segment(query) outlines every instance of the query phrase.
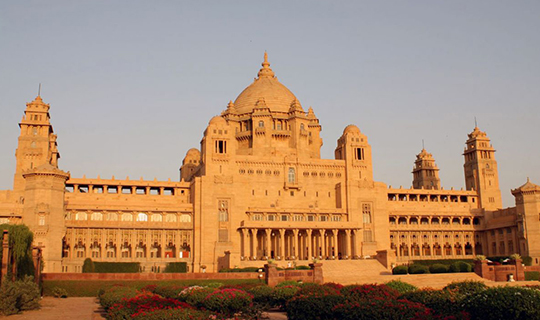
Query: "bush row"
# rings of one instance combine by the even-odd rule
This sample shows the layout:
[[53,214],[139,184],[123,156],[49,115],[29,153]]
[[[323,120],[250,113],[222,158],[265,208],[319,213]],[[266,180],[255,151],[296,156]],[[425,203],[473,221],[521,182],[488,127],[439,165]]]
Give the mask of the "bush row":
[[456,261],[449,264],[443,264],[437,263],[429,265],[414,263],[408,266],[396,266],[392,271],[393,274],[415,274],[438,273],[446,273],[469,272],[473,272],[473,267],[470,263],[463,261]]

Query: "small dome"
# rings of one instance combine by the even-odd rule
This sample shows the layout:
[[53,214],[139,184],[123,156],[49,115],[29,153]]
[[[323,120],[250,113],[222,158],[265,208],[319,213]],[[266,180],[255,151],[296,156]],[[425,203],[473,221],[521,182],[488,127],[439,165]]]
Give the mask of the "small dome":
[[199,157],[200,156],[200,152],[199,150],[195,148],[192,148],[188,150],[186,154],[186,157],[191,156],[195,156]]
[[270,111],[287,113],[291,105],[296,99],[295,95],[291,91],[278,81],[273,72],[268,61],[266,52],[265,55],[265,59],[259,72],[258,77],[252,84],[242,91],[234,102],[234,107],[237,114],[243,114],[252,112],[257,103],[260,99],[264,99],[265,102]]
[[360,129],[355,125],[351,124],[344,128],[343,134],[351,133],[360,134]]
[[219,116],[215,116],[209,121],[209,125],[226,125],[227,123],[225,119],[223,117]]

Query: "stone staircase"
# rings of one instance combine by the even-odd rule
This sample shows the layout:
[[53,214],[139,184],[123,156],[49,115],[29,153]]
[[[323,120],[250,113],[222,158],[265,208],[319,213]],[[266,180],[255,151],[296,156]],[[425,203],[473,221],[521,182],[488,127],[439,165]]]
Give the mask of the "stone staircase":
[[[474,273],[458,273],[436,274],[402,275],[394,275],[377,261],[378,260],[327,260],[321,261],[323,270],[324,282],[333,282],[345,285],[351,284],[384,283],[397,279],[414,285],[420,288],[429,287],[439,289],[452,282],[459,281],[472,280],[485,282],[488,285],[495,285],[495,282],[484,279]],[[497,284],[507,284],[505,282]]]

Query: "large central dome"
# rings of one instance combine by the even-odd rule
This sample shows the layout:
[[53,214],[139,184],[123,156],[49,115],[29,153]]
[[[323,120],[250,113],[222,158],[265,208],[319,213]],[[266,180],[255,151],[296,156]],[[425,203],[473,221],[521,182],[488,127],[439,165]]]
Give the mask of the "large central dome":
[[278,81],[273,72],[268,61],[266,52],[264,56],[264,61],[258,74],[258,78],[238,96],[234,103],[234,108],[237,114],[251,113],[259,100],[264,99],[267,107],[273,112],[288,112],[292,102],[296,100],[296,98],[290,90]]

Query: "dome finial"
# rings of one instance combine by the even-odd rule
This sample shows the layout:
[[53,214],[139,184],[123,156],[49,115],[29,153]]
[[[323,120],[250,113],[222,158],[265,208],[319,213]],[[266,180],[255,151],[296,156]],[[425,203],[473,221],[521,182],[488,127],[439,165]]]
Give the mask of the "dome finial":
[[270,67],[270,63],[268,61],[268,55],[266,51],[265,50],[264,56],[264,60],[262,64],[261,64],[263,68],[261,68],[258,74],[258,76],[259,78],[264,77],[274,77],[274,73]]

